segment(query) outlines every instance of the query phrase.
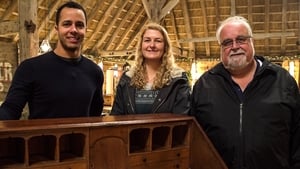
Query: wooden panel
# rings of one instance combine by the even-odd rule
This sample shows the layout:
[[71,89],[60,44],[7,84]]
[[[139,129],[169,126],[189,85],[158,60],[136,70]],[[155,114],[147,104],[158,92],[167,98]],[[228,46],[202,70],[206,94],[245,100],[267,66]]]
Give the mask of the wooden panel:
[[218,160],[216,159],[221,159],[219,155],[208,138],[204,133],[203,130],[198,130],[201,129],[198,123],[193,123],[192,125],[193,129],[192,130],[191,147],[190,151],[191,155],[191,164],[190,164],[192,169],[224,169],[226,168],[224,163],[222,160]]
[[119,127],[117,126],[115,127],[106,127],[98,128],[100,127],[93,128],[91,129],[90,134],[90,168],[93,169],[126,169],[127,167],[126,161],[128,152],[127,151],[128,144],[127,143],[127,128],[123,126]]

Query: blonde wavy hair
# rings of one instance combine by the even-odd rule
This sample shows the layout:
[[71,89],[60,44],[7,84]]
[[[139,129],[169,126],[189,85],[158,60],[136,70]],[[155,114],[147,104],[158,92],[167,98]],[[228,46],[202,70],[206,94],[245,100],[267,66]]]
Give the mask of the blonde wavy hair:
[[147,82],[146,75],[146,69],[144,63],[144,57],[142,53],[142,47],[143,37],[147,29],[148,30],[156,30],[160,32],[163,36],[164,44],[164,53],[161,59],[161,65],[158,72],[157,73],[152,86],[152,89],[156,89],[161,88],[165,85],[167,85],[171,82],[172,76],[171,78],[171,73],[172,69],[175,65],[175,63],[170,39],[167,32],[164,27],[156,23],[147,23],[142,29],[139,36],[139,39],[136,51],[135,62],[135,63],[132,69],[133,73],[133,75],[131,79],[131,85],[135,86],[140,89],[144,88]]

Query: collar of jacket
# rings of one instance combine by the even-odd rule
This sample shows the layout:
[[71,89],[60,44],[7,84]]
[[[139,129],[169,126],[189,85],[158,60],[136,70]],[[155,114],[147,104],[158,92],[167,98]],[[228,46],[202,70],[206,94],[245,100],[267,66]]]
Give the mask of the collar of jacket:
[[[175,66],[174,66],[171,71],[171,75],[172,79],[179,78],[189,79],[187,77],[186,71],[183,69],[179,67]],[[134,70],[132,69],[128,70],[130,71],[125,72],[125,75],[129,77],[130,79],[132,78],[134,74]]]

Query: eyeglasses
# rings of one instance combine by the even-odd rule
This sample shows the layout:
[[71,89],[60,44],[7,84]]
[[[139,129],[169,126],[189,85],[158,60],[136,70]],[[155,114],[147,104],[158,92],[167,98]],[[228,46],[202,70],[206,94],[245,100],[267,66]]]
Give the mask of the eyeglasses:
[[235,40],[233,39],[225,39],[221,44],[221,45],[224,49],[228,48],[232,48],[232,46],[233,48],[234,40],[236,44],[240,46],[241,44],[245,44],[248,43],[248,39],[253,37],[249,36],[237,36]]

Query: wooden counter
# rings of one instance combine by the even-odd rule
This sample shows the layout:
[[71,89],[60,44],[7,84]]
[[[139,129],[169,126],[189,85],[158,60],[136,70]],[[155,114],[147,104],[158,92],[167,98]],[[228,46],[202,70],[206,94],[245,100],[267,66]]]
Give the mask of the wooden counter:
[[74,118],[52,119],[24,120],[0,121],[0,168],[3,169],[94,169],[200,169],[226,169],[225,165],[204,133],[193,117],[181,115],[167,114],[134,115]]

